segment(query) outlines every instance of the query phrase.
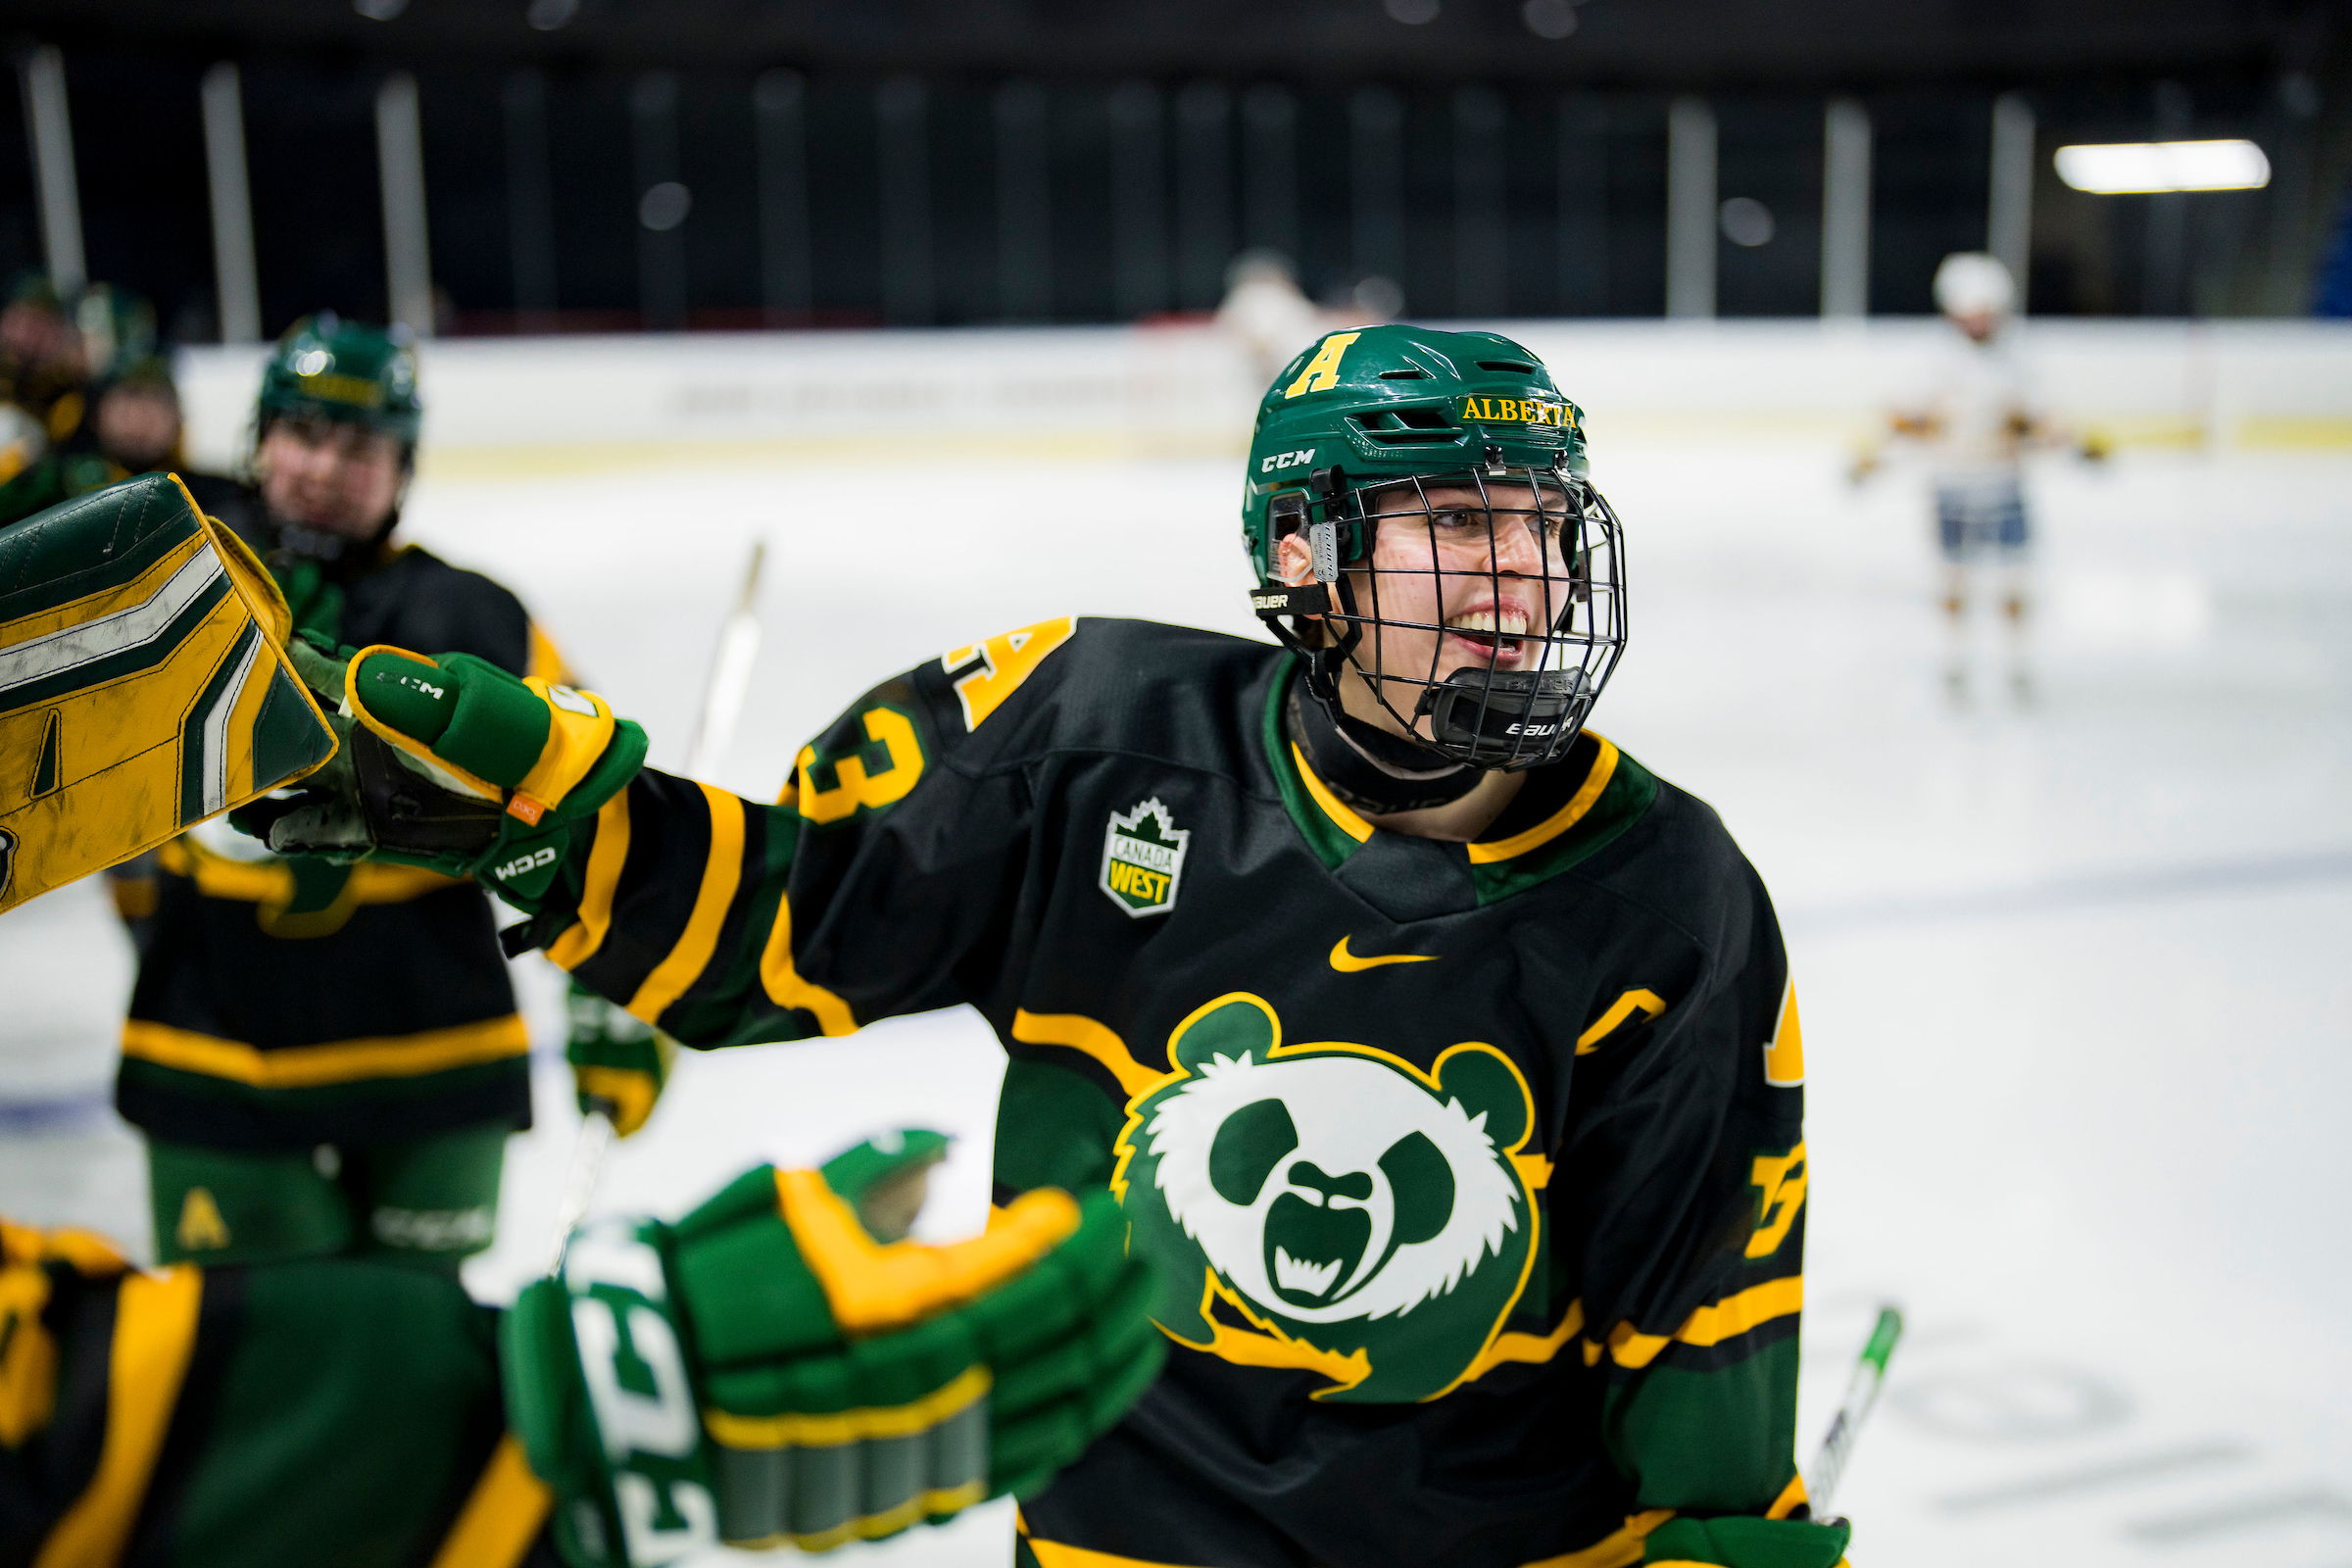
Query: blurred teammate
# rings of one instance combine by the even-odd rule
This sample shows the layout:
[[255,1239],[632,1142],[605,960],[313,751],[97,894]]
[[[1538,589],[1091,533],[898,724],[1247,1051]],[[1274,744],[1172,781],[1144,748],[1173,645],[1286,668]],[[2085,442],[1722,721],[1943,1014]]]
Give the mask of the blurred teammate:
[[[1936,305],[1955,332],[1940,351],[1935,370],[1909,402],[1889,416],[1886,435],[1922,445],[1930,467],[1938,547],[1944,564],[1941,603],[1949,631],[1943,684],[1955,705],[1968,701],[1971,599],[1990,600],[2001,614],[2007,682],[2014,701],[2027,703],[2034,693],[2028,648],[2031,616],[2030,523],[2022,467],[2028,453],[2059,444],[2064,439],[2038,408],[2009,328],[2016,287],[2005,266],[1990,254],[1957,253],[1940,263],[1934,284]],[[1857,480],[1876,468],[1879,454],[1875,442],[1854,467]],[[2103,457],[2103,449],[2088,441],[2080,448],[2085,458]]]
[[[165,1260],[240,1261],[361,1250],[450,1269],[491,1241],[506,1137],[529,1123],[527,1042],[485,898],[463,880],[409,866],[333,864],[316,858],[271,856],[219,822],[185,835],[118,877],[115,890],[142,948],[116,1091],[120,1110],[147,1136],[157,1250]],[[421,419],[414,353],[382,330],[322,316],[296,324],[273,350],[258,400],[252,484],[200,487],[198,503],[241,533],[271,567],[301,627],[330,639],[463,649],[513,674],[554,675],[550,649],[507,588],[394,538]]]
[[81,339],[65,305],[44,278],[28,274],[18,281],[5,305],[0,305],[0,484],[14,479],[52,447],[63,442],[78,428],[85,408],[79,390],[86,372]]
[[135,295],[102,283],[88,286],[67,308],[36,287],[0,315],[1,381],[24,386],[32,407],[46,407],[36,422],[17,409],[16,430],[32,438],[0,457],[0,525],[143,471],[179,468],[192,487],[217,497],[221,481],[186,473],[181,458],[182,412],[169,362],[158,350],[153,307]]
[[152,355],[134,361],[93,387],[90,413],[72,439],[41,454],[0,489],[0,525],[141,472],[174,469],[209,496],[218,495],[218,481],[186,473],[180,455],[182,411],[168,362]]
[[[806,749],[774,807],[642,767],[643,741],[592,695],[526,686],[478,661],[351,650],[311,676],[353,714],[352,776],[244,817],[271,840],[465,870],[531,913],[510,936],[690,1045],[845,1035],[877,1018],[968,1003],[1008,1051],[996,1149],[999,1187],[1109,1188],[1133,1250],[1163,1275],[1153,1317],[1177,1349],[1136,1410],[1022,1512],[1022,1561],[1046,1568],[1701,1563],[1740,1568],[1834,1568],[1848,1532],[1809,1518],[1792,1455],[1805,1194],[1801,1042],[1779,932],[1764,890],[1711,810],[1583,727],[1624,642],[1619,524],[1587,477],[1581,416],[1527,350],[1499,336],[1384,325],[1330,333],[1293,357],[1261,399],[1241,510],[1258,614],[1282,646],[1150,623],[1060,617],[955,649],[872,690]],[[370,801],[418,799],[476,824],[470,843],[420,835]]]
[[356,1257],[136,1272],[96,1236],[0,1225],[0,1562],[57,1568],[308,1565],[312,1568],[648,1568],[722,1539],[817,1550],[946,1517],[993,1494],[1032,1492],[1132,1400],[1162,1355],[1146,1315],[1150,1279],[1119,1248],[1117,1209],[1100,1194],[1081,1205],[1059,1191],[1027,1194],[973,1240],[942,1249],[900,1241],[915,1185],[945,1140],[911,1132],[848,1152],[819,1171],[755,1168],[675,1224],[605,1220],[575,1235],[561,1270],[503,1313],[475,1305],[450,1275]]

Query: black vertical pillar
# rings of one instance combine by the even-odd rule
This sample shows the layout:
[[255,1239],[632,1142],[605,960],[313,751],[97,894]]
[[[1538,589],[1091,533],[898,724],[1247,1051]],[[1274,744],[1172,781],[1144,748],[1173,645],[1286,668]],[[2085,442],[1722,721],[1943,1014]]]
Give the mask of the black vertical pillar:
[[884,316],[891,324],[928,324],[933,318],[932,228],[927,91],[920,79],[902,75],[883,82],[876,95],[880,162]]
[[1492,89],[1475,86],[1460,89],[1453,95],[1453,129],[1455,315],[1467,318],[1493,318],[1505,312],[1506,265],[1503,203],[1503,103]]
[[527,333],[553,330],[559,299],[553,206],[553,189],[545,74],[535,69],[522,69],[507,76],[502,93],[507,177],[507,212],[514,310],[516,328]]
[[1114,298],[1118,316],[1131,320],[1168,308],[1167,249],[1162,95],[1150,83],[1130,82],[1113,89],[1108,99],[1112,178],[1111,203],[1114,262]]
[[1609,310],[1607,118],[1600,101],[1583,93],[1563,96],[1557,104],[1557,162],[1555,223],[1557,255],[1554,313],[1564,315],[1607,315]]
[[1033,82],[1010,82],[997,89],[992,106],[995,124],[999,313],[1010,321],[1050,319],[1053,310],[1050,160],[1048,105],[1044,90]]
[[1401,291],[1404,272],[1404,212],[1402,157],[1402,108],[1396,92],[1384,87],[1368,86],[1358,89],[1349,100],[1351,240],[1351,267],[1358,283],[1374,278],[1385,279]]
[[678,88],[675,76],[662,71],[640,75],[630,90],[633,164],[638,194],[639,294],[643,326],[652,331],[678,330],[686,326],[688,306],[683,227],[691,199],[679,177]]
[[814,311],[806,145],[806,88],[800,74],[779,68],[761,74],[754,86],[755,143],[762,305],[770,325],[805,323]]
[[1232,105],[1228,89],[1213,82],[1199,82],[1184,87],[1176,99],[1177,154],[1178,298],[1181,309],[1212,309],[1222,298],[1225,270],[1233,252],[1233,213],[1231,128]]
[[1296,96],[1286,87],[1263,83],[1249,89],[1242,100],[1245,134],[1245,233],[1248,245],[1276,252],[1297,267],[1300,260],[1298,220]]

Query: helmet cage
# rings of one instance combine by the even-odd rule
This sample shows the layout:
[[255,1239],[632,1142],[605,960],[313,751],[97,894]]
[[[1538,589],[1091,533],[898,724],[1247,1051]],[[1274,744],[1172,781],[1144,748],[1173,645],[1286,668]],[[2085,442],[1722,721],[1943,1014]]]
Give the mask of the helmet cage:
[[[1556,761],[1568,753],[1621,654],[1626,635],[1622,532],[1616,515],[1595,488],[1561,463],[1545,468],[1503,465],[1491,447],[1485,465],[1455,471],[1350,479],[1335,467],[1314,472],[1307,493],[1276,497],[1271,520],[1275,540],[1304,529],[1315,581],[1292,589],[1273,584],[1256,596],[1257,612],[1280,641],[1305,657],[1309,688],[1337,718],[1344,680],[1356,679],[1416,744],[1456,761],[1491,770],[1517,770]],[[1486,583],[1494,606],[1504,602],[1504,583],[1538,585],[1538,608],[1528,627],[1516,635],[1443,625],[1444,606],[1469,581]],[[1427,547],[1423,565],[1381,564],[1375,548],[1402,530],[1418,532]],[[1495,650],[1439,676],[1449,646],[1465,638]],[[1528,559],[1507,537],[1514,528],[1536,534],[1535,572],[1505,566],[1506,559]],[[1416,578],[1429,579],[1411,598],[1438,607],[1439,620],[1407,618],[1404,587]],[[1432,505],[1432,489],[1474,490],[1479,505]],[[1399,632],[1427,634],[1427,663],[1397,648]]]

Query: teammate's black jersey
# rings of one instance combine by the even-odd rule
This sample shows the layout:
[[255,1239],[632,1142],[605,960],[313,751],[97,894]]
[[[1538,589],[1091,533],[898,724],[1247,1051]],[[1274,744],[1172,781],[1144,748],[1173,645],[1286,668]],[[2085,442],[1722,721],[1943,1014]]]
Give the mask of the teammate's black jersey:
[[[142,917],[142,957],[123,1036],[117,1102],[125,1117],[157,1137],[220,1148],[276,1149],[398,1139],[485,1124],[529,1125],[527,1044],[486,899],[474,886],[418,868],[270,856],[224,824],[209,824],[159,851],[155,885],[117,887],[127,910]],[[471,653],[517,673],[556,675],[550,650],[514,595],[495,582],[411,546],[341,583],[340,640]]]
[[1292,656],[1249,641],[1141,622],[1057,619],[957,650],[871,692],[803,754],[775,808],[649,771],[573,843],[563,896],[528,928],[577,977],[685,1040],[707,1046],[844,1033],[878,1017],[969,1003],[1009,1052],[996,1146],[1000,1185],[1111,1186],[1131,1215],[1132,1245],[1165,1269],[1157,1321],[1179,1347],[1164,1377],[1123,1425],[1023,1511],[1038,1560],[1242,1567],[1444,1562],[1453,1568],[1633,1561],[1664,1511],[1785,1513],[1800,1500],[1791,1455],[1804,1179],[1798,1031],[1778,932],[1763,889],[1712,812],[1593,734],[1530,782],[1489,839],[1464,846],[1378,832],[1329,793],[1284,730]]

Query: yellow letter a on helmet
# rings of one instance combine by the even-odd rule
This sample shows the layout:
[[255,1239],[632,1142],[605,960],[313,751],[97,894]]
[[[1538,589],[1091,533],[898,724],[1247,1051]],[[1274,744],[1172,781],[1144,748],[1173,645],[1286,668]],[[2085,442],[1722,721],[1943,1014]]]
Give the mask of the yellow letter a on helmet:
[[1361,332],[1343,332],[1329,335],[1323,340],[1314,356],[1285,390],[1286,399],[1307,392],[1325,390],[1336,385],[1340,364],[1345,351],[1360,336]]

